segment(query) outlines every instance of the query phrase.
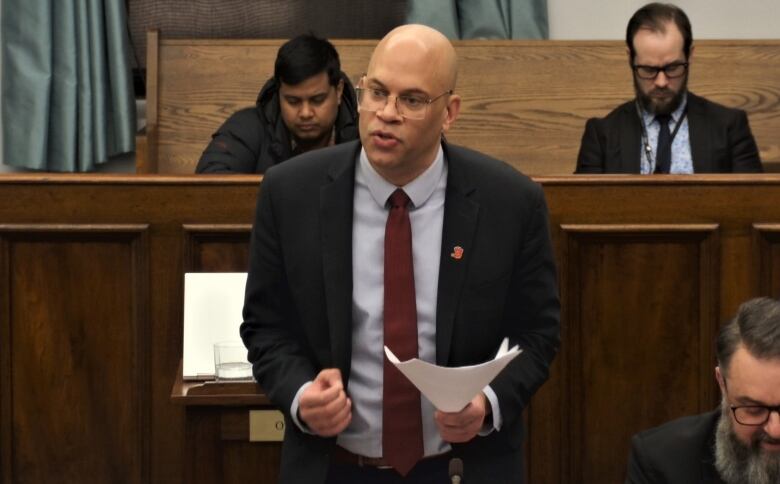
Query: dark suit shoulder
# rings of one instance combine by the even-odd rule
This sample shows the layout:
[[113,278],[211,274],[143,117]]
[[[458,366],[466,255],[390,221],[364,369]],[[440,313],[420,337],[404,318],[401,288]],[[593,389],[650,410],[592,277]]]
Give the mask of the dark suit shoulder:
[[728,119],[740,116],[745,116],[746,114],[744,110],[737,108],[729,107],[710,100],[696,95],[688,91],[688,111],[700,113],[709,116],[714,116],[721,119]]
[[634,101],[627,101],[609,112],[606,116],[599,118],[597,117],[588,119],[589,121],[598,124],[617,128],[629,118],[632,119],[638,119],[638,114],[636,109],[636,105]]
[[639,433],[634,437],[647,443],[656,446],[663,446],[666,450],[671,451],[674,446],[678,446],[682,449],[689,448],[690,444],[696,442],[700,442],[709,437],[720,414],[718,410],[707,413],[679,418]]
[[720,413],[718,410],[708,413],[680,418],[637,434],[632,439],[632,445],[627,482],[634,483],[654,482],[675,483],[699,482],[702,474],[702,464],[712,460],[712,450],[710,445]]

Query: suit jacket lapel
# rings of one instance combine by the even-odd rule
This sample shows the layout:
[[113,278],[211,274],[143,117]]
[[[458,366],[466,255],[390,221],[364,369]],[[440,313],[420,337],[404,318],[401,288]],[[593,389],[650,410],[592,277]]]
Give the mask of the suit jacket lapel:
[[640,157],[643,152],[641,122],[637,113],[635,104],[632,102],[627,104],[624,113],[624,119],[623,126],[620,130],[620,165],[622,166],[621,173],[633,173],[637,174],[641,173],[641,162]]
[[692,160],[694,173],[705,173],[714,171],[710,164],[715,160],[707,159],[711,151],[709,147],[710,139],[707,132],[707,127],[709,123],[701,109],[700,99],[688,91],[687,99],[688,107],[688,128]]
[[[457,306],[464,282],[478,217],[479,205],[473,198],[475,190],[470,183],[459,158],[451,156],[445,143],[445,156],[448,162],[448,178],[445,201],[437,302],[436,333],[436,357],[438,365],[447,365],[448,361]],[[458,247],[462,253],[462,258],[453,256]]]
[[329,322],[330,348],[333,366],[341,370],[344,382],[348,382],[351,356],[351,338],[352,318],[351,311],[352,289],[352,230],[355,153],[349,159],[339,160],[333,164],[329,174],[329,182],[322,186],[320,193],[320,228],[327,317]]

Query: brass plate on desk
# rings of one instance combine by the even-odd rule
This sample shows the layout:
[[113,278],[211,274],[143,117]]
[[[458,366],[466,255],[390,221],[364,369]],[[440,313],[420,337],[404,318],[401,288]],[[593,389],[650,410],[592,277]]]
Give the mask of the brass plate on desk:
[[284,435],[284,430],[285,424],[283,414],[277,410],[251,410],[249,413],[249,442],[282,442]]

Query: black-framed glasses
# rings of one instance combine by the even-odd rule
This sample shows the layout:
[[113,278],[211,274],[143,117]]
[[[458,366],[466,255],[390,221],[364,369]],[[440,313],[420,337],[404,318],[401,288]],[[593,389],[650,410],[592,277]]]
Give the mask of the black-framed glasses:
[[663,71],[665,76],[670,79],[682,77],[689,67],[689,62],[674,62],[660,67],[643,65],[632,65],[634,71],[639,78],[647,80],[652,80],[656,78],[659,73]]
[[426,97],[420,94],[410,94],[392,95],[382,88],[362,87],[364,83],[364,76],[360,81],[359,86],[355,90],[357,94],[358,105],[359,111],[374,112],[384,109],[391,97],[395,97],[395,108],[399,115],[408,119],[421,119],[425,118],[427,114],[428,106],[443,96],[453,94],[453,89],[448,90],[441,94],[432,98]]
[[736,421],[742,425],[755,426],[760,426],[765,424],[769,419],[772,412],[777,412],[780,417],[780,405],[776,406],[750,405],[746,405],[744,406],[732,406],[730,407]]

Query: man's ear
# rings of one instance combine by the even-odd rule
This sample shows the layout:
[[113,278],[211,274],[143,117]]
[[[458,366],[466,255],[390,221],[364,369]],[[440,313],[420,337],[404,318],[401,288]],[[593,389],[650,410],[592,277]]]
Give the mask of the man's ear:
[[726,384],[724,376],[719,366],[715,366],[715,376],[720,388],[722,396],[726,394]]
[[340,79],[336,87],[338,103],[339,105],[341,102],[344,86],[344,80]]
[[460,96],[456,94],[449,95],[449,97],[445,111],[445,115],[442,126],[442,132],[448,131],[453,124],[457,118],[459,114],[461,105],[461,100]]

